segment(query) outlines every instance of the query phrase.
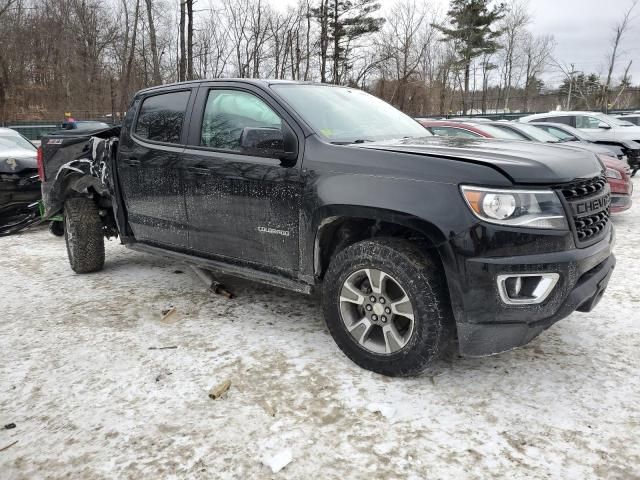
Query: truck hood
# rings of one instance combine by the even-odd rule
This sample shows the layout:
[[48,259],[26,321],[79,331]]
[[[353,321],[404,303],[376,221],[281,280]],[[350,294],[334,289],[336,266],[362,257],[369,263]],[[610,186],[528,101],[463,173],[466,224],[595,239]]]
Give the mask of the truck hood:
[[365,143],[352,145],[357,148],[383,150],[425,156],[430,156],[485,165],[498,170],[516,184],[555,184],[568,182],[583,178],[592,178],[601,174],[603,166],[595,154],[577,148],[533,142],[474,138],[437,137],[432,136],[397,140]]

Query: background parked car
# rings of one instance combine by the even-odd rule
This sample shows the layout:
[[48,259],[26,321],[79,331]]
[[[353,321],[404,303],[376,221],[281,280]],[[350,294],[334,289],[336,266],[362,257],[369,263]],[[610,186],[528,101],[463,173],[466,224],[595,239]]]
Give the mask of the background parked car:
[[640,127],[640,113],[633,113],[631,114],[615,115],[615,118],[632,123],[635,125],[639,125]]
[[425,127],[430,132],[435,135],[442,136],[462,137],[471,138],[475,137],[490,138],[499,138],[515,140],[523,140],[519,135],[506,132],[489,125],[485,121],[479,124],[471,123],[466,121],[448,120],[443,121],[418,119],[419,123]]
[[[530,122],[529,124],[537,127],[554,136],[562,142],[584,142],[594,144],[598,143],[590,134],[565,124],[546,122]],[[602,144],[615,155],[619,160],[628,161],[628,157],[625,153],[623,146]],[[628,147],[637,150],[640,154],[640,144],[636,144],[635,142],[628,142]]]
[[546,122],[569,125],[576,128],[580,131],[588,134],[595,143],[620,146],[628,157],[628,162],[632,169],[632,176],[640,167],[640,153],[637,149],[637,144],[640,144],[640,127],[630,122],[597,112],[570,112],[554,111],[544,114],[538,114],[526,116],[519,119],[520,122],[528,123],[535,122]]
[[37,204],[41,197],[40,184],[37,168],[37,151],[36,147],[16,131],[6,128],[0,128],[0,235],[6,235],[17,231],[30,225],[39,219]]

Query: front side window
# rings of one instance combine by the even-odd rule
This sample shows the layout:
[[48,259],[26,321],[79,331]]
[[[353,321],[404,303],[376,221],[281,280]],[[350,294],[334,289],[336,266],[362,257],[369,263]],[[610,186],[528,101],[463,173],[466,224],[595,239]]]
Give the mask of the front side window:
[[598,129],[600,124],[606,122],[596,117],[582,115],[578,115],[576,118],[576,128],[593,129]]
[[281,130],[282,122],[279,116],[263,101],[254,95],[243,91],[222,90],[211,90],[208,96],[202,123],[200,145],[218,149],[237,151],[241,150],[240,140],[245,127],[263,128]]
[[141,138],[159,142],[180,144],[181,136],[184,119],[190,94],[188,90],[157,95],[144,99],[138,117],[135,129],[135,134]]

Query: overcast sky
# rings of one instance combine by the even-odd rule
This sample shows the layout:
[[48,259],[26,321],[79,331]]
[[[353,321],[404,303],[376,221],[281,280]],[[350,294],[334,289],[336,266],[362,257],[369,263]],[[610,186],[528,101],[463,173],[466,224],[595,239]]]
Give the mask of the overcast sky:
[[[613,27],[621,18],[632,0],[528,0],[529,8],[532,15],[531,31],[537,35],[552,34],[556,41],[554,58],[563,65],[574,64],[577,71],[606,73],[607,56],[610,48]],[[640,84],[640,3],[636,9],[635,18],[622,43],[622,53],[615,72],[616,79],[621,77],[628,61],[633,60],[631,71],[633,83]],[[555,68],[543,77],[548,84],[559,84],[563,78],[562,73]],[[426,0],[444,14],[448,8],[448,0]],[[382,15],[396,0],[379,0],[382,5]],[[279,5],[296,2],[293,0],[274,0],[274,4]]]
[[[606,58],[610,49],[613,27],[622,17],[630,5],[631,0],[529,0],[528,4],[532,17],[532,22],[529,28],[536,35],[553,35],[556,42],[554,58],[563,65],[574,63],[576,70],[585,72],[606,73]],[[635,17],[622,43],[622,51],[616,69],[616,79],[621,76],[630,59],[634,61],[630,70],[634,84],[640,83],[640,4],[636,8]],[[546,74],[544,80],[551,85],[562,82],[563,74],[555,68]],[[426,0],[435,5],[444,13],[448,8],[448,0]],[[380,0],[384,11],[395,0]]]
[[[533,19],[530,30],[537,35],[552,34],[556,41],[555,58],[563,64],[575,63],[576,70],[606,73],[606,58],[610,50],[613,27],[623,16],[630,4],[629,0],[530,0],[529,4]],[[616,76],[620,77],[629,61],[634,60],[631,69],[633,83],[640,83],[640,4],[635,11],[635,18],[622,42],[622,50],[619,63],[616,69]],[[557,73],[549,79],[562,80],[561,74]]]

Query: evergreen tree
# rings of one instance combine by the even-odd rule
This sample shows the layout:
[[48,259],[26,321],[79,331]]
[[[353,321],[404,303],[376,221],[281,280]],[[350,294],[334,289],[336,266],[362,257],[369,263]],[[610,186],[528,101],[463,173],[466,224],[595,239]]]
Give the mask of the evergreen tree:
[[483,54],[496,51],[498,47],[497,40],[501,32],[490,28],[503,17],[505,8],[503,3],[490,7],[490,0],[451,0],[450,8],[447,14],[450,26],[433,25],[444,34],[442,41],[449,41],[454,43],[458,56],[458,61],[464,72],[464,84],[463,107],[466,113],[469,89],[470,67],[473,59]]
[[[379,31],[385,20],[372,15],[380,9],[380,4],[375,0],[320,0],[320,5],[311,11],[320,25],[320,59],[321,81],[325,82],[329,79],[326,70],[327,61],[330,57],[332,64],[331,79],[332,83],[339,84],[344,78],[344,74],[349,70],[350,66],[347,61],[349,54],[355,40],[365,35]],[[329,45],[333,47],[329,55]]]

